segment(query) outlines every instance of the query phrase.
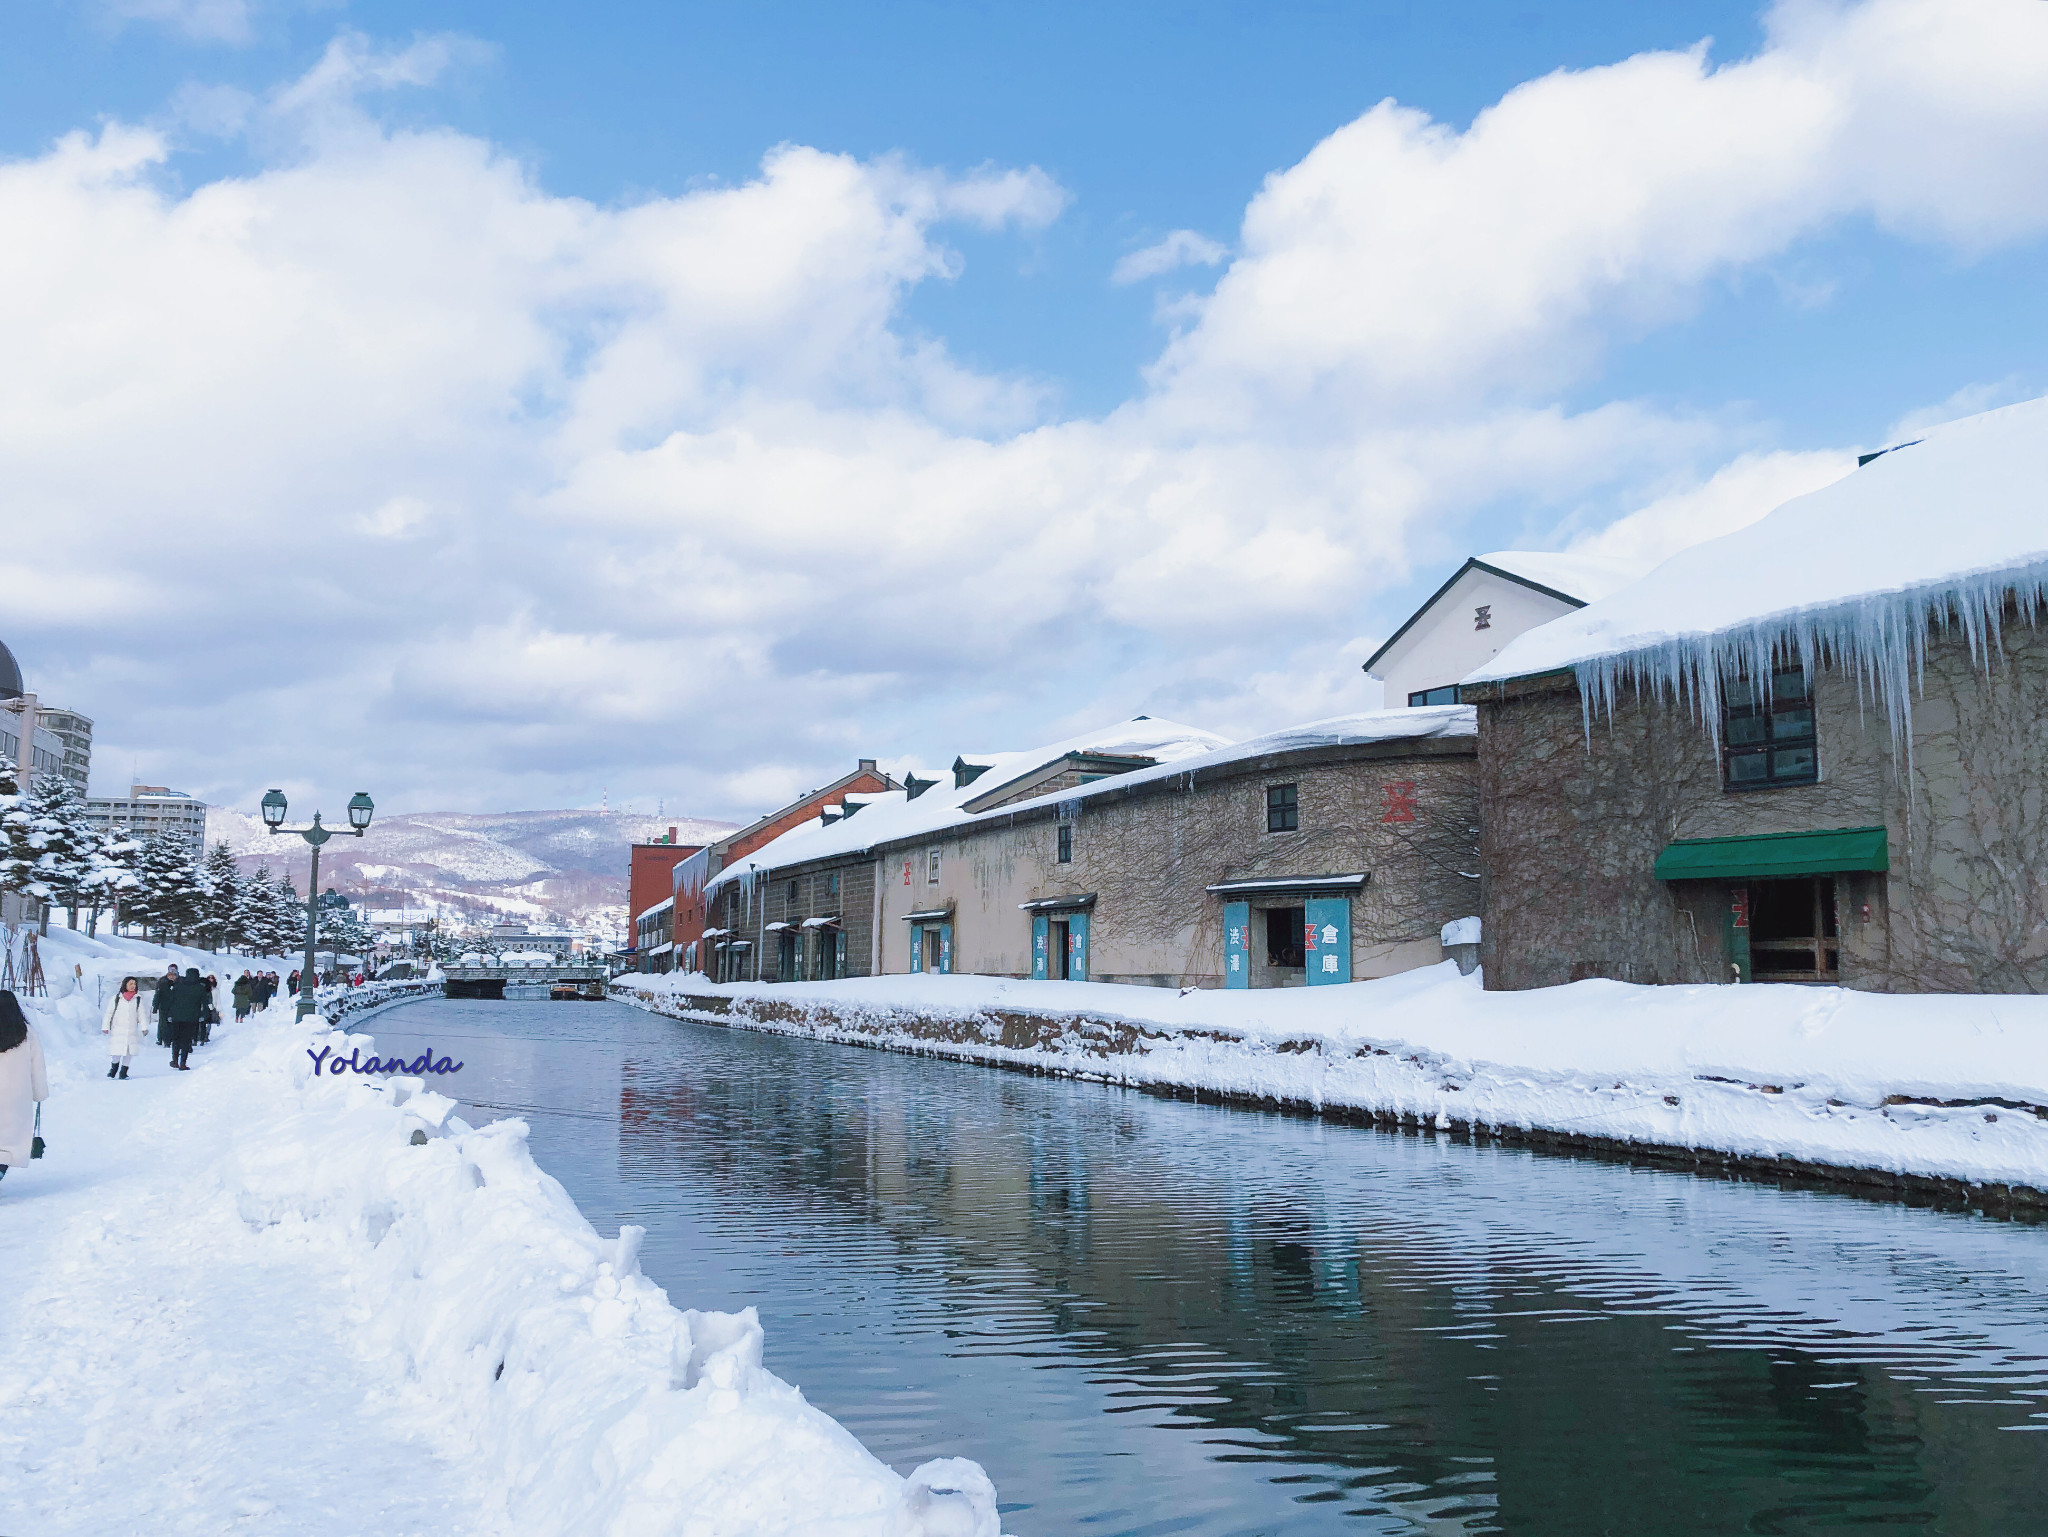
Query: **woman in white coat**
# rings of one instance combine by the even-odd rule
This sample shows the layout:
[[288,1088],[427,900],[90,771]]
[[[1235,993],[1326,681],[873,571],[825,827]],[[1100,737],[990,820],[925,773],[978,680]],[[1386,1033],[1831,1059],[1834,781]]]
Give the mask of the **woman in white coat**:
[[143,1038],[144,1020],[152,1011],[153,999],[145,999],[138,978],[132,976],[125,979],[120,990],[111,1002],[103,1027],[103,1033],[107,1034],[110,1057],[109,1078],[128,1078],[131,1060]]
[[0,989],[0,1178],[9,1166],[31,1157],[35,1107],[48,1096],[47,1074],[42,1048],[12,991]]

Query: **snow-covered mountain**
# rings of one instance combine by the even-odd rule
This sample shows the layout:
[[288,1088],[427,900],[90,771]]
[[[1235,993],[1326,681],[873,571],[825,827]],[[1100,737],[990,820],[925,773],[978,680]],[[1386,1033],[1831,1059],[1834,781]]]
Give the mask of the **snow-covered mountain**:
[[[735,824],[688,817],[559,810],[489,814],[425,813],[378,816],[364,839],[338,836],[322,848],[321,883],[377,908],[432,907],[451,920],[553,920],[581,928],[624,929],[629,845],[665,836],[671,826],[683,843],[703,843],[732,830]],[[304,890],[309,854],[298,837],[270,835],[258,817],[215,807],[208,813],[208,842],[226,842],[246,871],[266,864]]]

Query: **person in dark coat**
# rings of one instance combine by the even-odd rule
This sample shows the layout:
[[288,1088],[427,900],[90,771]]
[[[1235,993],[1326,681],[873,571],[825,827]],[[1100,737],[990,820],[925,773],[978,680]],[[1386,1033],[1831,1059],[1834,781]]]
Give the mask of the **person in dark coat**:
[[253,1004],[253,984],[251,974],[245,970],[233,983],[232,994],[235,1019],[239,1024],[247,1018]]
[[168,1046],[170,1042],[168,1007],[171,990],[178,977],[176,965],[171,965],[164,976],[156,982],[153,995],[152,1006],[156,1022],[156,1036],[158,1046]]
[[198,970],[190,967],[170,988],[167,1008],[173,1056],[171,1065],[176,1069],[189,1071],[189,1056],[199,1037],[210,1001],[206,984]]
[[294,968],[289,974],[286,983],[289,994],[295,997],[299,990],[301,974],[298,968]]

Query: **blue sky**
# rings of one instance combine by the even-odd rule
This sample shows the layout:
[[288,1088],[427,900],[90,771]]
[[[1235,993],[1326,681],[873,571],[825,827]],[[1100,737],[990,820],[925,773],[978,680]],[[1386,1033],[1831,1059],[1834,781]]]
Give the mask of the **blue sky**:
[[[1009,747],[1142,707],[1234,733],[1360,704],[1354,659],[1468,550],[1585,542],[1644,506],[1665,509],[1615,539],[1647,559],[1760,512],[1916,416],[1988,407],[2047,389],[2048,247],[2027,203],[2045,141],[2025,102],[2048,84],[2022,0],[1967,0],[1944,30],[1955,56],[1923,67],[1928,6],[1517,4],[497,6],[221,0],[24,0],[0,26],[0,155],[59,200],[28,198],[12,227],[76,216],[78,241],[112,240],[106,260],[35,267],[25,355],[70,359],[64,336],[109,311],[142,316],[132,368],[202,417],[136,475],[189,538],[154,554],[248,591],[335,529],[395,542],[376,557],[441,575],[399,607],[338,590],[290,618],[223,605],[191,630],[221,669],[215,729],[268,764],[316,755],[303,731],[273,727],[280,664],[322,685],[360,730],[411,739],[393,803],[475,807],[637,798],[732,815],[820,778],[852,751],[946,762],[960,746]],[[112,754],[226,800],[290,769],[237,770],[176,737],[172,657],[86,645],[87,615],[55,602],[20,619],[15,649],[100,720]],[[565,290],[540,261],[462,323],[497,341],[535,329],[547,342],[482,369],[475,347],[413,356],[415,339],[467,296],[409,313],[435,274],[465,262],[420,198],[484,196],[487,171],[421,167],[421,145],[467,146],[524,176],[496,207],[531,226],[491,257],[518,264],[587,202],[609,221]],[[727,243],[757,266],[816,236],[820,255],[743,338],[680,320],[623,343],[663,286],[633,229],[772,185],[778,210]],[[138,394],[115,350],[60,396],[70,428],[19,461],[61,566],[140,515],[90,436]],[[872,572],[734,546],[734,529],[785,526],[791,552],[834,548],[833,484],[861,486],[858,517],[884,528]],[[850,185],[762,177],[777,145],[817,151],[904,217],[900,231],[838,247]],[[215,286],[182,221],[236,198],[258,210],[242,275]],[[1499,247],[1501,264],[1431,289],[1430,262],[1387,253],[1395,239]],[[133,163],[73,176],[56,145],[108,127],[155,138]],[[929,595],[982,572],[1017,594],[991,636]],[[192,335],[150,336],[160,315],[213,302],[230,343],[195,370]],[[1217,258],[1118,283],[1117,264],[1179,231]],[[852,643],[818,616],[835,574],[873,605]],[[738,716],[712,683],[631,689],[622,678],[724,670],[751,706]],[[266,326],[234,288],[321,295]],[[1519,149],[1459,139],[1505,96]],[[771,445],[775,474],[720,480],[732,444]],[[1326,347],[1315,316],[1394,295]],[[1837,127],[1795,109],[1803,91],[1837,92]],[[839,461],[760,489],[824,443]],[[486,572],[472,603],[447,602],[447,575]],[[1633,153],[1638,122],[1676,167]],[[404,420],[356,405],[395,388]],[[270,402],[303,389],[299,416],[273,417]],[[1528,280],[1532,312],[1495,298]],[[1422,117],[1370,117],[1388,97]],[[1009,570],[1051,573],[1027,596]]]

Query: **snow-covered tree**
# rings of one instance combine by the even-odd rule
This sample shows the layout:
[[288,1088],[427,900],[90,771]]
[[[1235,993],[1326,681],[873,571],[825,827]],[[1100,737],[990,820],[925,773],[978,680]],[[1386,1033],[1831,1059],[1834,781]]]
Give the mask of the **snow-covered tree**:
[[34,780],[26,797],[18,794],[18,781],[11,774],[7,782],[17,787],[0,816],[5,835],[4,853],[0,853],[0,881],[6,888],[51,904],[64,904],[69,911],[70,926],[75,928],[85,884],[94,871],[92,852],[96,839],[81,799],[68,779],[51,772]]
[[144,924],[150,935],[160,941],[181,939],[199,919],[199,874],[186,843],[158,835],[145,840],[136,865],[137,887],[123,906],[129,917]]
[[125,828],[96,829],[88,853],[88,870],[81,883],[81,893],[87,905],[87,933],[96,934],[102,912],[120,913],[122,905],[139,887],[138,866],[144,844]]
[[271,925],[277,944],[276,954],[287,955],[295,953],[303,946],[306,924],[306,907],[287,876],[272,885],[269,901],[271,905]]
[[328,903],[320,904],[318,934],[321,947],[340,953],[366,956],[376,937],[362,922],[352,905],[340,902]]
[[231,943],[242,898],[243,879],[225,842],[218,842],[208,851],[200,869],[197,937],[210,949],[219,950]]

